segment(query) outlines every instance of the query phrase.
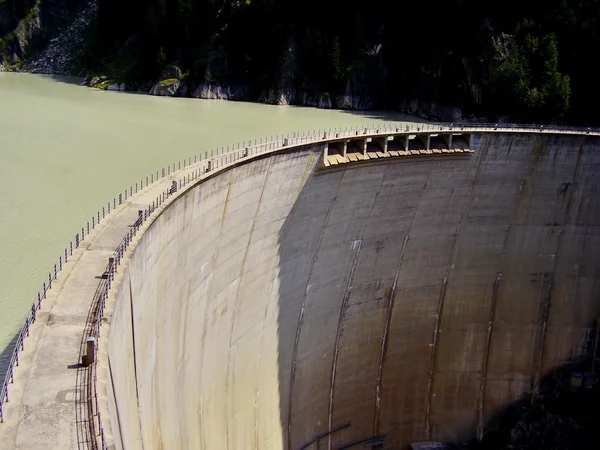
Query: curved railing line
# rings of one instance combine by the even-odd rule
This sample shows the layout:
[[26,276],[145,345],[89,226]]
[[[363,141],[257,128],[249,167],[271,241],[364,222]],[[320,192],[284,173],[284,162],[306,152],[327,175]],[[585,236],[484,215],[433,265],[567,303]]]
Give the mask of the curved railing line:
[[[62,253],[53,268],[48,274],[48,282],[44,281],[35,301],[31,307],[31,311],[17,335],[2,385],[0,389],[0,423],[4,423],[4,403],[9,401],[9,385],[13,383],[15,367],[19,367],[19,353],[24,350],[25,337],[29,336],[30,327],[36,321],[37,313],[41,309],[42,305],[63,267],[73,255],[74,248],[78,248],[86,237],[115,209],[130,197],[159,180],[170,175],[175,171],[203,160],[211,159],[235,150],[247,145],[252,145],[252,139],[241,143],[226,146],[201,152],[170,164],[152,173],[121,192],[99,210],[81,229],[81,233],[76,233],[74,241],[70,241],[68,246],[64,250],[64,259]],[[284,138],[278,134],[269,137],[254,139],[254,146],[264,146],[268,142],[272,144]],[[296,133],[302,135],[302,139],[309,141],[314,132]],[[344,128],[349,132],[349,128]]]
[[[369,126],[341,127],[274,135],[247,141],[214,149],[203,151],[168,165],[147,176],[129,187],[112,199],[112,210],[110,200],[102,210],[102,216],[99,210],[86,225],[75,236],[75,250],[79,247],[83,241],[106,217],[125,201],[145,188],[179,170],[205,161],[205,163],[179,180],[177,185],[179,188],[200,177],[208,171],[213,170],[238,159],[278,150],[360,136],[373,136],[397,133],[446,131],[481,132],[530,132],[535,131],[567,134],[600,135],[600,128],[544,126],[538,125],[465,123],[420,123],[393,122]],[[19,352],[24,350],[24,341],[49,291],[63,268],[63,259],[61,254],[53,272],[48,274],[48,284],[44,281],[36,302],[32,303],[31,312],[18,334],[0,392],[0,423],[4,422],[3,405],[9,398],[9,385],[14,382],[14,367],[19,366]],[[98,303],[96,322],[94,332],[96,337],[100,337],[100,327],[106,299],[114,273],[124,253],[141,224],[175,191],[170,189],[165,191],[145,210],[135,226],[126,235],[113,254],[114,262],[108,269],[109,279]],[[64,251],[64,264],[68,263],[68,258],[73,255],[73,240]],[[105,447],[104,434],[97,405],[97,394],[95,398],[100,434]]]

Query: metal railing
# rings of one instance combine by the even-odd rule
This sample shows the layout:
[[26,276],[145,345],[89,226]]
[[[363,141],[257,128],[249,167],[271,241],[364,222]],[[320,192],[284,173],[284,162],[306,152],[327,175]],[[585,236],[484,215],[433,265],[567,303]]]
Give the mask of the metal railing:
[[[158,170],[121,192],[98,211],[75,236],[74,245],[72,240],[59,258],[53,269],[48,275],[48,284],[44,281],[36,301],[32,304],[31,311],[17,335],[5,377],[0,390],[0,423],[4,422],[4,403],[9,401],[9,387],[14,381],[14,370],[19,364],[19,353],[24,350],[25,337],[29,335],[31,325],[36,321],[37,314],[63,267],[73,255],[73,246],[77,249],[85,238],[113,211],[134,195],[158,181],[181,169],[194,165],[194,170],[175,181],[172,187],[164,191],[146,208],[115,250],[106,273],[106,282],[94,300],[96,315],[92,336],[99,339],[106,300],[115,274],[128,247],[139,229],[155,210],[180,188],[214,170],[239,160],[263,154],[302,146],[328,142],[338,139],[417,132],[471,132],[475,133],[492,132],[546,132],[567,134],[600,135],[600,128],[569,127],[509,124],[459,123],[411,123],[400,122],[378,124],[371,127],[364,126],[322,129],[305,132],[282,134],[247,141],[202,152],[173,163]],[[96,379],[97,359],[94,357],[92,372],[93,381],[91,398],[97,418],[98,432],[102,443],[102,447],[106,449],[106,440],[97,402]]]

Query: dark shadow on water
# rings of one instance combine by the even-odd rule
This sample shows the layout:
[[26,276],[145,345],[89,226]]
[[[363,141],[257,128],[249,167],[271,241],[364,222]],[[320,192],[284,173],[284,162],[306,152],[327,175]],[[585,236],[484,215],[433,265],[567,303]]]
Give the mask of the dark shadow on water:
[[37,75],[54,81],[71,85],[75,85],[80,86],[83,82],[85,78],[73,76],[68,76],[49,74],[35,74]]
[[[48,79],[53,81],[79,87],[88,88],[84,83],[85,79],[81,77],[69,76],[56,75],[50,74],[34,74]],[[101,89],[93,89],[99,93],[104,93],[108,92],[113,93],[135,95],[150,95],[143,91],[109,91]]]
[[[333,111],[338,111],[353,116],[390,122],[401,122],[430,123],[427,120],[420,117],[392,110],[349,110],[333,109]],[[47,74],[35,74],[37,75],[61,83],[78,86],[86,87],[83,83],[86,79],[82,77]],[[233,99],[225,101],[248,103],[252,103],[270,106],[276,106],[250,99]],[[140,95],[151,95],[144,91],[129,91],[109,91],[112,92],[117,92],[121,94]],[[311,106],[292,105],[288,105],[287,108],[310,109],[319,109]],[[192,97],[169,97],[174,98],[197,99]],[[100,92],[104,92],[106,90],[96,89]]]
[[431,122],[420,117],[397,111],[373,110],[340,110],[345,113],[349,115],[358,116],[371,119],[376,119],[386,121],[400,121],[420,123],[428,123]]

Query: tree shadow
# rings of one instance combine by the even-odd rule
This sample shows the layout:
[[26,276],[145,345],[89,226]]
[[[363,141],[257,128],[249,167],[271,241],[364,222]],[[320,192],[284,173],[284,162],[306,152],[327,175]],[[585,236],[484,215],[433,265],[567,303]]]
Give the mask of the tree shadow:
[[541,381],[539,393],[533,395],[529,393],[495,414],[490,420],[487,427],[489,431],[479,440],[462,443],[461,447],[473,450],[532,449],[550,448],[555,449],[579,449],[588,448],[591,442],[597,440],[597,427],[600,422],[600,374],[591,372],[592,362],[591,354],[577,360],[564,364],[545,375]]
[[418,116],[392,110],[387,111],[385,110],[340,110],[343,112],[350,115],[373,119],[388,121],[393,121],[421,123],[430,123],[431,121]]

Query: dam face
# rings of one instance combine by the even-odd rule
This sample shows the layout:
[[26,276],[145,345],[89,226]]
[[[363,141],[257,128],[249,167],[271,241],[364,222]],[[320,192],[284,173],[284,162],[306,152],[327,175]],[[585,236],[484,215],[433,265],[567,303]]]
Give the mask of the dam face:
[[600,203],[598,179],[600,172],[600,145],[594,138],[498,134],[473,136],[474,155],[447,155],[318,169],[322,149],[312,146],[260,158],[236,166],[194,186],[163,211],[143,235],[124,270],[116,292],[108,334],[108,362],[104,366],[110,415],[102,419],[110,428],[116,449],[297,449],[330,432],[307,448],[339,448],[347,444],[380,436],[385,448],[406,448],[412,441],[469,439],[484,431],[490,418],[508,404],[536,388],[542,376],[558,364],[577,357],[588,343],[586,337],[596,322],[600,303]]

